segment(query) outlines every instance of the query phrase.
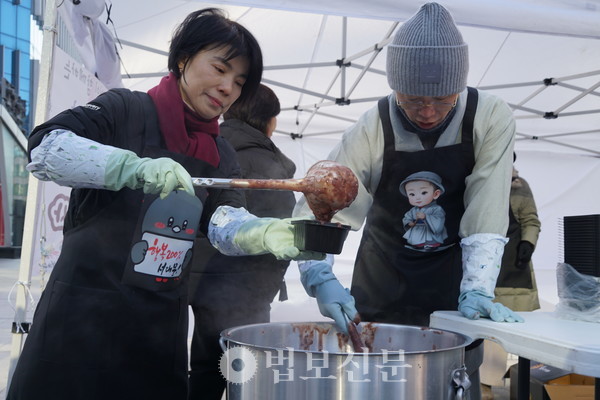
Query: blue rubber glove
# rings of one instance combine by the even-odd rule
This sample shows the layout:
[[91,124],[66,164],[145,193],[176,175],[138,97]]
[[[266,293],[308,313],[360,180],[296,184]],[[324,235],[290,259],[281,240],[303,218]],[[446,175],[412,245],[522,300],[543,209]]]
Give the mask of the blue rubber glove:
[[334,319],[337,326],[340,331],[348,334],[347,324],[349,319],[356,323],[360,323],[360,317],[355,307],[355,299],[350,295],[349,290],[344,288],[332,272],[331,259],[329,258],[324,261],[310,261],[303,263],[299,263],[301,274],[301,281],[308,295],[316,298],[320,312],[323,316]]
[[461,293],[459,300],[458,310],[467,318],[474,320],[481,318],[479,317],[489,318],[496,322],[524,322],[524,319],[516,313],[500,303],[494,303],[491,298],[480,291],[471,291]]
[[146,158],[140,158],[134,153],[130,151],[122,149],[115,149],[109,156],[105,172],[105,185],[108,190],[119,190],[125,187],[133,189],[138,189],[143,188],[144,193],[160,193],[160,197],[164,198],[175,189],[182,189],[195,196],[190,174],[180,164],[169,158],[160,158],[156,159]]
[[355,307],[355,300],[350,294],[348,289],[343,287],[337,279],[333,279],[322,283],[315,288],[315,297],[317,301],[319,309],[322,315],[333,319],[340,331],[349,334],[347,326],[348,322],[348,318],[356,323],[360,323],[360,318]]
[[498,234],[478,233],[461,239],[463,275],[460,286],[460,292],[458,309],[465,317],[470,319],[489,318],[497,322],[524,322],[523,318],[502,304],[493,302],[495,285],[500,269],[504,246],[508,239]]

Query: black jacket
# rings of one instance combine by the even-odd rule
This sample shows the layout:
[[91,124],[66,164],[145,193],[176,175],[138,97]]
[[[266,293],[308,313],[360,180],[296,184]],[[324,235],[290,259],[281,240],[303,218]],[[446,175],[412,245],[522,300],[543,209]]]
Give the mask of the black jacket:
[[[197,296],[203,297],[209,301],[219,295],[219,285],[212,284],[208,287],[201,283],[200,288],[196,289],[201,274],[221,274],[244,273],[261,271],[268,275],[269,279],[262,275],[254,274],[250,281],[237,285],[233,283],[228,294],[236,303],[269,304],[279,289],[283,274],[290,261],[277,260],[272,254],[253,256],[230,257],[222,255],[205,243],[204,251],[196,253],[193,263],[191,289],[196,303],[205,301]],[[261,179],[292,179],[295,172],[295,164],[280,151],[270,139],[260,132],[239,120],[228,120],[221,124],[220,135],[231,143],[236,152],[242,178]],[[248,211],[259,217],[290,218],[296,201],[294,193],[289,191],[261,190],[238,190],[244,196]]]
[[[277,260],[273,255],[230,257],[221,254],[207,246],[206,251],[198,252],[194,259],[190,285],[192,292],[191,301],[195,323],[191,349],[190,367],[190,398],[220,399],[225,385],[218,368],[222,352],[219,342],[220,332],[231,327],[270,321],[270,306],[276,294],[280,292],[279,301],[286,300],[284,276],[290,261]],[[231,142],[237,152],[242,178],[265,179],[283,179],[294,178],[295,164],[282,154],[272,141],[259,131],[238,120],[228,120],[221,124],[221,135]],[[271,217],[286,218],[291,216],[295,201],[295,193],[287,191],[250,190],[239,190],[245,195],[248,211],[260,217]]]
[[[231,119],[223,122],[220,127],[222,136],[229,141],[237,153],[237,157],[241,168],[241,177],[257,179],[288,179],[293,178],[296,168],[295,164],[279,150],[270,138],[242,121]],[[295,204],[295,197],[293,192],[287,191],[248,190],[244,192],[248,211],[260,217],[270,217],[285,218],[290,217]]]

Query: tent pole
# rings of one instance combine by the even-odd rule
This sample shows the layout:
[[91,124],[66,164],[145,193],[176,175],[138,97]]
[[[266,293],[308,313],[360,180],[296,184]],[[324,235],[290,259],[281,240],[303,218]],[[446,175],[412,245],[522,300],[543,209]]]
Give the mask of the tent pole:
[[[33,242],[37,217],[38,180],[30,174],[28,182],[28,188],[21,256],[19,269],[18,280],[16,287],[16,301],[11,350],[7,383],[8,390],[25,339],[25,335],[28,331],[28,324],[23,324],[27,318],[28,298],[31,276],[31,265],[34,246]],[[38,92],[36,104],[35,125],[41,124],[46,119],[53,51],[56,34],[56,7],[55,0],[47,0],[44,19],[42,51],[41,55]]]
[[592,86],[566,103],[561,107],[557,108],[554,113],[559,113],[563,110],[567,108],[579,100],[595,90],[599,87],[600,87],[600,82],[598,82]]
[[595,70],[597,71],[593,71],[585,73],[578,74],[567,76],[557,78],[553,78],[554,83],[555,82],[561,82],[563,81],[577,79],[596,75],[600,74],[600,70]]
[[596,150],[579,146],[572,145],[570,144],[548,139],[543,136],[536,136],[528,134],[517,132],[517,135],[522,137],[516,140],[525,140],[525,139],[542,141],[547,143],[551,143],[556,145],[570,148],[590,153],[594,154],[596,156],[600,156],[600,151],[596,151]]
[[340,99],[347,100],[347,97],[345,92],[346,80],[346,73],[347,63],[346,59],[347,47],[347,17],[343,17],[342,22],[342,33],[341,54],[341,58],[338,65],[341,70],[340,83]]
[[[557,82],[556,84],[557,86],[569,89],[576,91],[582,92],[586,90],[586,89],[583,88],[578,86],[567,84],[563,82]],[[595,96],[600,96],[600,93],[595,91],[593,91],[587,94]]]
[[[318,36],[317,36],[311,57],[310,63],[313,63],[316,57],[317,52],[320,47],[321,41],[323,37],[326,26],[327,25],[328,17],[325,15],[321,17],[321,22]],[[310,67],[306,73],[302,87],[304,91],[309,80],[312,69]],[[302,101],[303,95],[302,90],[298,98],[297,105]],[[297,116],[297,122],[298,120],[298,114]]]

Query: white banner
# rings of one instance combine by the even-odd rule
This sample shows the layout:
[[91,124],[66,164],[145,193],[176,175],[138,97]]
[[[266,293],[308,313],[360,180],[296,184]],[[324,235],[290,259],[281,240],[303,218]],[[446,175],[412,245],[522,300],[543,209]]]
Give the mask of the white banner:
[[46,114],[48,119],[63,111],[86,103],[106,91],[106,87],[82,64],[76,61],[61,49],[56,46],[53,53],[52,72],[50,84],[48,109]]
[[[60,253],[62,242],[62,231],[70,194],[70,188],[60,186],[52,182],[39,182],[33,244],[32,267],[32,275],[39,274],[43,275],[41,281],[44,287],[46,276],[54,266]],[[47,114],[46,120],[67,109],[84,104],[93,99],[106,90],[102,83],[80,63],[75,60],[59,48],[55,46],[52,68]]]

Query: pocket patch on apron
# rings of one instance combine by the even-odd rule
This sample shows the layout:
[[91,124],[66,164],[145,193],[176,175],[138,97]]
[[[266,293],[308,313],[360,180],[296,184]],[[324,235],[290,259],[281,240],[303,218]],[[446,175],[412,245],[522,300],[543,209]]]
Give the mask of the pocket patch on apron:
[[157,195],[144,195],[144,205],[142,206],[128,260],[122,280],[123,283],[154,291],[170,290],[178,286],[186,274],[192,255],[192,248],[198,232],[203,206],[200,200],[184,191],[174,191],[163,200]]

